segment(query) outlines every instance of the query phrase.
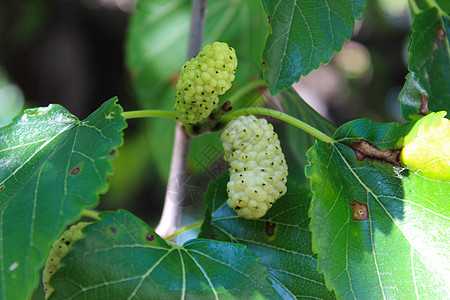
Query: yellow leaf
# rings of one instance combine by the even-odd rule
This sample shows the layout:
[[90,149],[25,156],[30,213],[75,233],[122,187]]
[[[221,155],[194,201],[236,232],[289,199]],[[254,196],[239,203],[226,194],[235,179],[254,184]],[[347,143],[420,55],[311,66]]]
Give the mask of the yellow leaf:
[[412,171],[425,177],[445,181],[450,181],[450,120],[445,118],[446,112],[443,111],[435,113],[431,113],[419,120],[405,137],[404,142],[404,147],[402,150],[400,158],[402,164]]

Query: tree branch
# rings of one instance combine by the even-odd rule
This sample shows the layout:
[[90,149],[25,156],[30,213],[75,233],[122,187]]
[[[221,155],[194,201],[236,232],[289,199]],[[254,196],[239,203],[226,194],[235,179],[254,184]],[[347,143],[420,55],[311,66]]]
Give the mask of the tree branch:
[[[165,238],[173,234],[179,226],[185,192],[185,185],[187,177],[187,167],[191,138],[187,133],[182,123],[178,122],[175,129],[175,136],[171,164],[169,179],[167,186],[165,201],[161,219],[155,231],[162,237]],[[189,60],[200,52],[202,42],[206,15],[207,0],[192,0],[191,24],[188,49],[187,54],[187,60]]]

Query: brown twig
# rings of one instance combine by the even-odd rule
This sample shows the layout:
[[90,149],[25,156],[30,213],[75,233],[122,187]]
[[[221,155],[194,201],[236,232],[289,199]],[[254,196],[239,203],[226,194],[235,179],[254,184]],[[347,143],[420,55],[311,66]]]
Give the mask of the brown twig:
[[[179,226],[185,190],[185,184],[187,176],[186,172],[188,160],[191,138],[187,133],[182,123],[178,122],[175,129],[175,136],[171,164],[169,179],[168,181],[164,206],[161,218],[156,230],[159,235],[164,238],[173,234]],[[187,54],[187,61],[196,55],[201,50],[206,14],[207,0],[192,0],[191,24],[188,49]]]

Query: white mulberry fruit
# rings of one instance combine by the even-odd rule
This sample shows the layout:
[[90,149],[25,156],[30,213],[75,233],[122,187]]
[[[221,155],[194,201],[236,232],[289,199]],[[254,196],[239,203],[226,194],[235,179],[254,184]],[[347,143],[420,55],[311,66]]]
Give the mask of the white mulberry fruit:
[[43,282],[44,286],[45,298],[47,299],[54,290],[49,284],[50,279],[53,274],[61,267],[61,261],[72,249],[72,244],[83,237],[82,230],[86,225],[91,224],[88,222],[81,222],[72,226],[61,235],[59,239],[54,242],[51,249],[48,257],[46,263],[43,273]]
[[176,87],[177,90],[175,108],[177,119],[185,123],[192,124],[196,123],[208,117],[213,110],[218,106],[219,100],[218,96],[223,94],[230,88],[235,77],[235,73],[237,65],[237,59],[234,49],[222,42],[217,42],[205,46],[203,50],[195,57],[185,63],[181,70],[179,78]]
[[285,194],[287,190],[286,185],[288,170],[284,155],[282,151],[278,137],[274,131],[273,126],[264,119],[257,119],[254,115],[248,116],[241,116],[229,123],[226,129],[221,135],[221,139],[223,143],[225,160],[230,163],[230,180],[227,186],[228,197],[228,205],[236,211],[241,216],[245,218],[252,219],[260,218],[266,214],[276,200]]

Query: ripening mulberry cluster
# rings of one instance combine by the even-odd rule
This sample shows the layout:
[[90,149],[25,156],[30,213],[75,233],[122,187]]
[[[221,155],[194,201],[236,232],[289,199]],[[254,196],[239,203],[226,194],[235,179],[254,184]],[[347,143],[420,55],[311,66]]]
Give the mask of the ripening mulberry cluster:
[[184,123],[193,124],[198,122],[208,117],[213,110],[218,106],[219,100],[218,96],[223,94],[230,88],[235,77],[235,73],[237,65],[237,59],[234,49],[222,42],[216,42],[210,45],[206,45],[200,53],[189,61],[185,63],[181,70],[179,78],[176,87],[177,91],[175,108],[177,119]]
[[277,135],[274,131],[273,126],[264,119],[257,119],[254,115],[248,116],[241,116],[229,123],[226,129],[221,136],[225,153],[224,158],[230,165],[230,180],[227,186],[228,197],[228,205],[236,211],[241,216],[245,218],[252,219],[260,218],[266,214],[276,200],[285,194],[287,190],[286,183],[288,172],[287,165]]
[[54,242],[50,251],[43,273],[43,280],[45,295],[46,300],[54,290],[49,284],[50,279],[53,274],[61,267],[61,261],[72,249],[72,244],[83,237],[82,230],[86,225],[91,224],[88,222],[81,222],[72,226],[62,234],[60,238]]

